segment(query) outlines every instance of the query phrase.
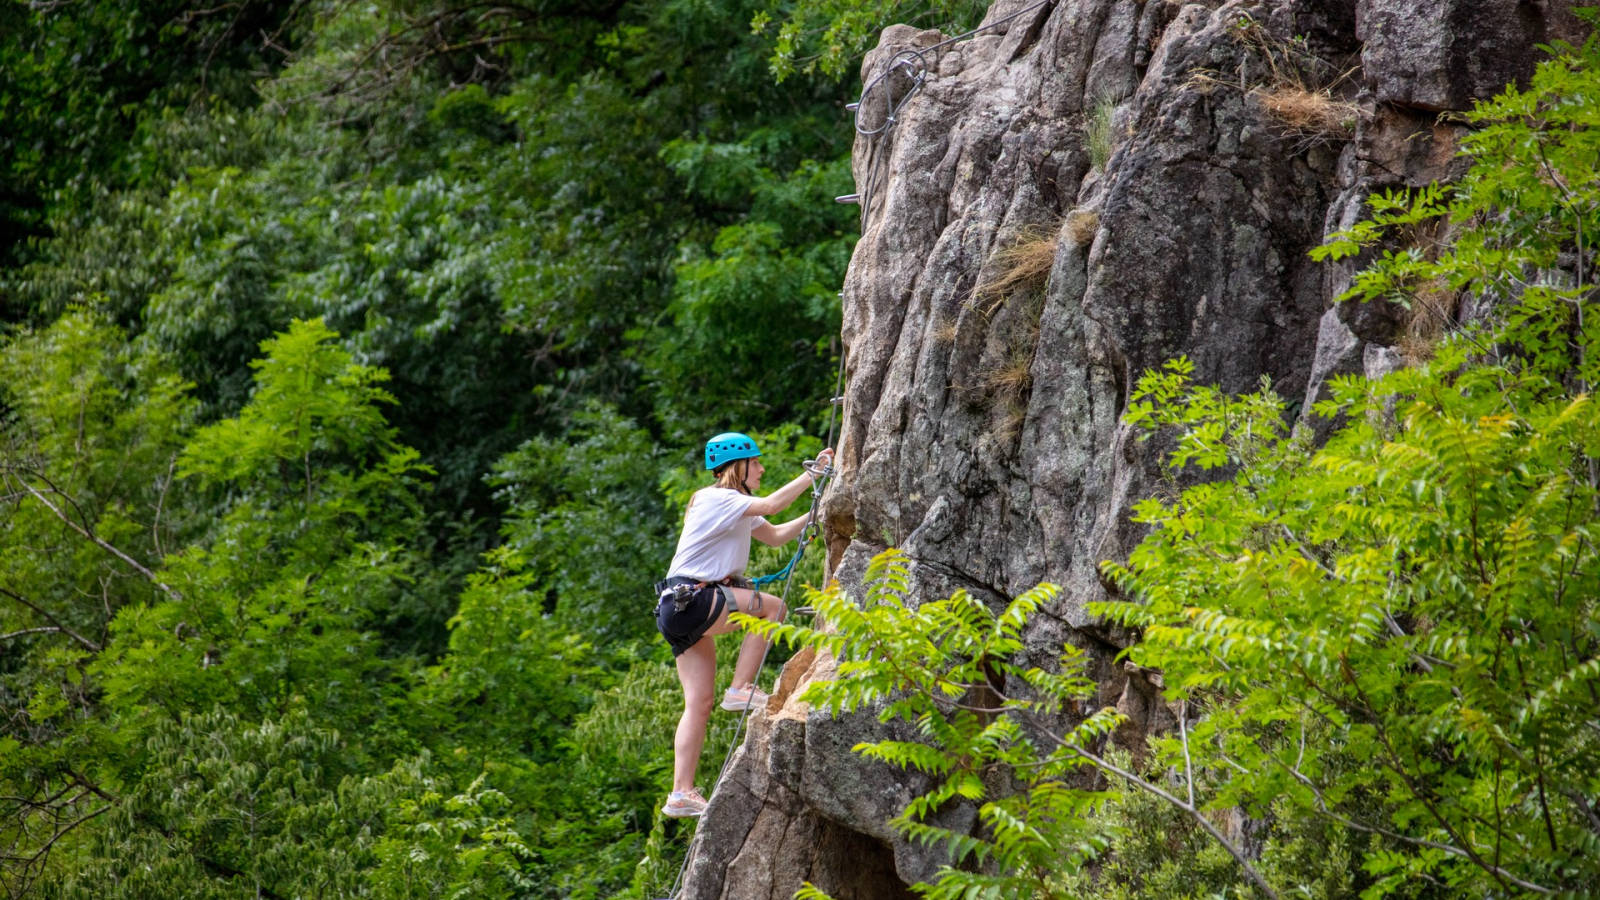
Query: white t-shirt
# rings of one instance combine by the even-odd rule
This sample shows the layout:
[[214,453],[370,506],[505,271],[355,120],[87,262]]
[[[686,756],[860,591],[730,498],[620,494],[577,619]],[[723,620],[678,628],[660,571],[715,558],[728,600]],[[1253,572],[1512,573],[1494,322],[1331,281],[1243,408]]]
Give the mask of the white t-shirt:
[[710,487],[697,491],[687,511],[676,552],[668,571],[668,577],[684,577],[702,581],[718,581],[730,575],[743,573],[749,561],[751,534],[754,527],[765,521],[762,517],[744,514],[754,498],[729,488]]

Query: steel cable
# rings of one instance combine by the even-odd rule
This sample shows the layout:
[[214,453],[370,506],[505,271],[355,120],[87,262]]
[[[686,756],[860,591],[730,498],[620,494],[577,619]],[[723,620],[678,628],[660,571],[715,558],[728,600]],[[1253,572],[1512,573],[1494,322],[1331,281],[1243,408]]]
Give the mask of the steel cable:
[[[878,138],[889,136],[898,120],[899,112],[927,81],[928,60],[925,55],[1009,23],[1049,5],[1053,5],[1058,0],[1036,0],[1038,1],[992,22],[943,40],[924,48],[915,48],[898,51],[879,74],[869,81],[852,107],[854,114],[854,126],[857,134],[868,139],[866,179],[861,191],[856,197],[861,207],[861,226],[865,229],[887,154]],[[869,97],[879,85],[883,85],[885,120],[875,127],[865,127],[861,117]],[[910,87],[897,97],[893,94],[893,83],[888,79],[897,72],[904,72],[911,81]]]

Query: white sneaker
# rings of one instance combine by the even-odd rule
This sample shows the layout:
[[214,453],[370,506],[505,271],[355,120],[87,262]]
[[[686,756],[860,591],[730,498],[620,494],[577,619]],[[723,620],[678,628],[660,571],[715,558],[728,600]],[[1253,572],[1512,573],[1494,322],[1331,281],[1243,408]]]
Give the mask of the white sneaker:
[[721,705],[724,710],[738,711],[748,709],[764,708],[768,702],[769,696],[752,685],[742,689],[729,688],[725,693]]
[[671,792],[662,812],[665,816],[673,818],[681,818],[698,817],[702,815],[706,808],[708,801],[701,796],[697,788],[686,792]]

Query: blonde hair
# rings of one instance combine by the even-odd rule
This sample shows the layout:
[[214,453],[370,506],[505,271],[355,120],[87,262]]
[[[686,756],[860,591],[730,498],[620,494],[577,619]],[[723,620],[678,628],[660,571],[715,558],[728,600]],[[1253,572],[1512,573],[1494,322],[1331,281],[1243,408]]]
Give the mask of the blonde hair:
[[749,457],[732,461],[714,470],[715,480],[714,486],[738,491],[743,494],[749,495],[749,491],[745,485],[748,475]]

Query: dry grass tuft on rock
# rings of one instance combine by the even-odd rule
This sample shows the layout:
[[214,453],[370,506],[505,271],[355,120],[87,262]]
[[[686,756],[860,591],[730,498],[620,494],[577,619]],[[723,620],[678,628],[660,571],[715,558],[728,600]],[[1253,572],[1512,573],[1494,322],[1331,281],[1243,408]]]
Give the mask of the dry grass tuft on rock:
[[1081,209],[1074,211],[1067,216],[1064,231],[1065,235],[1077,246],[1085,246],[1092,242],[1099,228],[1100,218],[1098,211]]
[[1236,72],[1198,71],[1187,85],[1206,93],[1221,87],[1242,90],[1282,126],[1287,136],[1298,139],[1297,151],[1316,144],[1346,140],[1354,136],[1361,108],[1340,98],[1341,87],[1349,85],[1359,67],[1350,60],[1328,60],[1316,55],[1303,37],[1287,39],[1274,34],[1248,14],[1242,14],[1232,27],[1235,38],[1251,52]]
[[1033,379],[1032,370],[1035,354],[1032,348],[1017,348],[1007,355],[1003,362],[982,374],[979,385],[989,401],[989,408],[1001,412],[995,426],[997,434],[1008,441],[1019,435],[1025,421]]
[[1021,433],[1026,421],[1027,410],[1026,405],[1020,402],[1013,402],[1006,405],[995,432],[1005,441],[1009,442],[1016,439]]
[[1030,350],[1018,350],[1011,353],[1003,363],[984,373],[981,382],[982,388],[998,400],[1003,398],[1016,399],[1024,395],[1031,384],[1034,353]]
[[1409,313],[1396,348],[1408,366],[1416,367],[1433,358],[1437,344],[1446,332],[1454,327],[1462,295],[1437,278],[1411,293]]
[[1306,136],[1348,137],[1354,133],[1359,111],[1355,105],[1335,99],[1328,91],[1314,91],[1296,83],[1254,89],[1250,93],[1269,113],[1291,131]]
[[1063,230],[1061,222],[1050,225],[1029,225],[1020,230],[1011,244],[995,253],[994,258],[998,271],[975,289],[973,298],[990,301],[984,313],[989,315],[1008,297],[1014,294],[1042,288],[1046,283],[1055,258],[1058,241]]

